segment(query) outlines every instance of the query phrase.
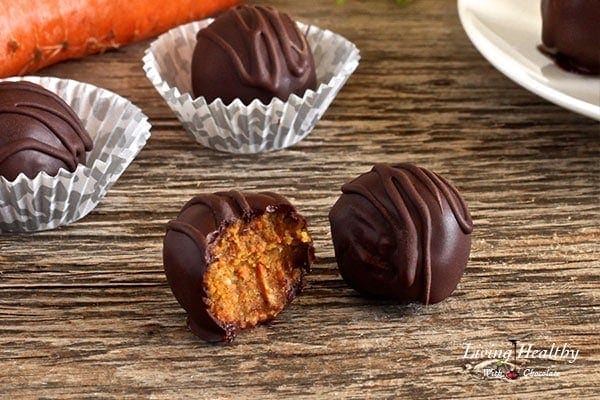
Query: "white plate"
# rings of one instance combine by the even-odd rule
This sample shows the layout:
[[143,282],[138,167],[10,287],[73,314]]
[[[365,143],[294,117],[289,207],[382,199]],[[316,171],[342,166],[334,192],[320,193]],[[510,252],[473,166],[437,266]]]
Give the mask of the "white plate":
[[555,65],[553,61],[541,53],[537,48],[541,41],[541,0],[458,0],[458,9],[461,22],[469,38],[482,55],[495,67],[508,77],[528,90],[560,106],[600,121],[600,78],[581,75],[564,71]]

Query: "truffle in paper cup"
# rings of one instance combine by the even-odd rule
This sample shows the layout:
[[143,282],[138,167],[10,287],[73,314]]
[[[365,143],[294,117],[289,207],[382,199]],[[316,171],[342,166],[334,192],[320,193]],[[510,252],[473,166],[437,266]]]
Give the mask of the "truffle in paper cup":
[[24,232],[46,230],[73,222],[83,217],[96,207],[107,191],[112,186],[145,144],[150,135],[150,123],[140,109],[127,100],[109,91],[76,81],[49,77],[30,77],[5,79],[10,81],[23,80],[38,84],[55,93],[71,106],[94,141],[93,149],[87,153],[85,165],[80,164],[73,173],[61,168],[56,176],[50,176],[43,171],[31,179],[20,173],[14,181],[7,181],[4,177],[0,177],[0,232]]
[[193,98],[191,84],[191,64],[197,32],[211,23],[213,19],[206,19],[175,28],[160,36],[146,51],[143,60],[146,75],[186,129],[198,143],[216,150],[234,153],[257,153],[278,150],[294,145],[308,135],[323,115],[339,91],[357,67],[360,59],[359,52],[355,45],[343,37],[330,31],[298,23],[300,30],[306,33],[306,37],[314,55],[318,87],[315,91],[308,89],[301,98],[293,93],[286,102],[275,97],[268,105],[256,100],[245,106],[238,98],[228,105],[217,99],[209,104],[203,97]]

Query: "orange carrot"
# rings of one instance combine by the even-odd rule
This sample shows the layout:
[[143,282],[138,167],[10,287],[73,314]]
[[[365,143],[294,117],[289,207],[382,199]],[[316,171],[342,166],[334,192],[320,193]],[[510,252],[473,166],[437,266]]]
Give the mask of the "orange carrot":
[[175,26],[194,20],[202,18],[240,2],[242,0],[0,0],[0,77],[26,74],[66,59],[78,58],[112,49],[157,35]]

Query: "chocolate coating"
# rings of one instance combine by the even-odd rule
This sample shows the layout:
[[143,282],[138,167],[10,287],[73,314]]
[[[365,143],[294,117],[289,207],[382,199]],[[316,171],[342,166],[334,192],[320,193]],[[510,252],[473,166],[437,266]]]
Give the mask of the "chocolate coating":
[[[283,212],[289,217],[300,222],[306,228],[306,221],[286,198],[271,192],[252,193],[248,192],[229,191],[195,196],[182,209],[176,220],[169,222],[164,240],[163,259],[166,276],[175,297],[188,314],[188,328],[202,339],[212,342],[232,342],[238,329],[235,325],[221,322],[210,313],[208,304],[204,277],[210,264],[214,261],[211,251],[212,246],[216,243],[226,227],[239,220],[248,221],[265,213]],[[315,257],[312,243],[308,243],[303,254],[302,276],[309,271]],[[288,295],[288,304],[302,289],[302,278]]]
[[17,82],[0,82],[0,175],[12,182],[21,172],[33,179],[39,172],[43,171],[52,176],[57,174],[60,168],[73,172],[79,163],[85,163],[86,152],[92,149],[93,143],[76,114],[60,97],[40,86],[29,82],[21,81]]
[[595,75],[600,74],[600,0],[542,0],[541,8],[542,14],[542,38],[543,46],[539,49],[552,56],[560,67],[569,71]]
[[437,303],[450,295],[456,287],[465,269],[470,250],[472,221],[465,202],[455,188],[441,176],[411,164],[376,164],[371,171],[359,176],[342,187],[342,194],[330,211],[329,216],[336,259],[342,276],[345,282],[360,293],[404,302],[419,301],[425,304]]
[[208,26],[198,32],[192,63],[192,86],[195,97],[204,96],[209,103],[220,97],[226,105],[238,98],[246,105],[256,98],[267,105],[275,96],[286,102],[292,92],[302,97],[306,89],[316,89],[316,77],[313,55],[305,37],[288,15],[280,13],[269,7],[243,5],[229,10],[218,17]]

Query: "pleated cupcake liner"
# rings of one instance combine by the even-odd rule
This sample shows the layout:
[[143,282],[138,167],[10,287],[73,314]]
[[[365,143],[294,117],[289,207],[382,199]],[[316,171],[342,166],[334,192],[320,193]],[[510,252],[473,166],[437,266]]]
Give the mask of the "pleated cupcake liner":
[[187,24],[173,29],[158,37],[146,51],[143,60],[143,67],[148,78],[182,124],[185,129],[200,145],[224,152],[248,154],[279,150],[296,144],[311,132],[345,83],[358,66],[360,58],[359,51],[354,44],[343,37],[330,31],[298,23],[300,29],[305,35],[314,55],[318,86],[316,90],[307,90],[302,97],[292,94],[286,102],[276,98],[266,105],[257,99],[245,106],[238,98],[229,104],[224,104],[220,98],[208,104],[204,97],[193,98],[191,84],[191,67],[197,32],[211,23],[212,18]]
[[85,165],[80,164],[73,173],[61,168],[56,176],[50,176],[43,171],[31,179],[20,173],[14,181],[7,181],[4,177],[0,177],[0,232],[26,232],[48,230],[77,221],[94,209],[143,147],[150,136],[150,123],[141,110],[129,101],[114,93],[91,85],[72,80],[49,77],[26,77],[5,79],[14,81],[25,80],[38,84],[55,93],[71,106],[94,141],[93,149],[87,153]]

